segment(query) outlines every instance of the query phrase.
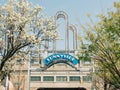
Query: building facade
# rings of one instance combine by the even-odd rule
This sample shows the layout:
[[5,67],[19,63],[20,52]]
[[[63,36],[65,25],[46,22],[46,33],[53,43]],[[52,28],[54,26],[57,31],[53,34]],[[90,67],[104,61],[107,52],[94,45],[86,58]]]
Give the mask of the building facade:
[[[86,88],[87,90],[91,90],[92,83],[92,79],[89,75],[91,71],[91,66],[90,62],[81,62],[81,64],[80,65],[76,65],[77,70],[71,66],[65,63],[59,63],[55,64],[48,68],[44,71],[31,71],[30,79],[31,77],[30,86],[31,90],[38,90],[36,89],[40,90],[48,88],[70,88],[68,89],[72,88],[79,88],[79,89],[80,90],[82,90],[82,88]],[[76,89],[77,90],[78,90],[78,89]]]
[[[81,61],[77,59],[78,50],[77,41],[77,30],[75,26],[69,23],[69,19],[67,14],[63,11],[60,11],[56,13],[54,17],[55,17],[56,22],[57,24],[57,20],[61,18],[64,19],[65,23],[65,29],[64,33],[60,33],[64,36],[65,43],[60,45],[56,40],[53,40],[52,44],[46,41],[44,43],[46,47],[49,47],[50,44],[52,47],[51,49],[47,48],[41,49],[41,54],[42,52],[41,58],[42,58],[40,62],[39,60],[41,59],[35,61],[35,57],[31,55],[31,58],[33,58],[33,61],[31,65],[30,66],[31,70],[30,75],[30,80],[29,82],[30,90],[35,90],[60,89],[64,89],[62,88],[69,89],[75,89],[76,87],[76,90],[84,90],[81,88],[84,88],[88,90],[91,90],[92,86],[92,78],[90,75],[93,69],[93,66],[91,61]],[[63,49],[59,49],[59,47],[64,47]],[[71,34],[68,32],[72,31],[72,33]],[[40,57],[40,55],[36,55],[39,56],[36,58]],[[72,40],[70,39],[71,37],[72,35]],[[72,46],[69,45],[73,44],[72,45]]]

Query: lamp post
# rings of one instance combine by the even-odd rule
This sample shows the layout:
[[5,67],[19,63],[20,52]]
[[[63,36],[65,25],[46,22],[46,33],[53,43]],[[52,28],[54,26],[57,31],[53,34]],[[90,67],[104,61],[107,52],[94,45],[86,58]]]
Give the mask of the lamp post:
[[30,66],[31,56],[31,52],[29,52],[29,56],[28,65],[28,90],[30,90]]

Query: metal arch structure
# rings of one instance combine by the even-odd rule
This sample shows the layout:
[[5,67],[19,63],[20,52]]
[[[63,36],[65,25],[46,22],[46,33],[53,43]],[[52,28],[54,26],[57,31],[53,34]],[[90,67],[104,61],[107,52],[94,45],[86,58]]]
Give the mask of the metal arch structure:
[[60,18],[64,18],[67,22],[68,20],[68,16],[66,12],[62,11],[58,11],[55,15],[54,18],[55,16],[55,20],[59,19]]
[[[68,25],[69,25],[68,16],[66,12],[62,11],[58,11],[55,15],[55,17],[54,15],[55,21],[56,21],[61,18],[63,18],[65,21],[66,26],[65,27],[65,49],[67,53],[69,49],[69,38]],[[57,42],[54,42],[53,46],[54,45],[53,49],[54,48],[53,50],[57,49],[56,48],[56,44],[55,43]]]
[[[65,29],[65,50],[68,51],[69,49],[69,44],[68,46],[69,41],[69,37],[68,26],[69,25],[68,16],[66,12],[62,11],[58,11],[55,15],[54,17],[55,21],[55,25],[56,23],[56,22],[59,18],[63,18],[64,19],[66,24]],[[53,40],[53,51],[51,52],[55,53],[56,49],[56,40]],[[49,45],[47,41],[45,41],[45,46],[48,47],[49,47]],[[47,51],[48,53],[48,48],[44,48],[46,52]],[[47,37],[46,36],[46,38],[47,38]]]
[[[64,43],[65,47],[65,50],[60,50],[66,53],[75,53],[76,50],[77,52],[77,29],[75,25],[69,23],[69,18],[66,12],[62,11],[58,11],[54,16],[55,22],[55,26],[57,24],[57,20],[61,18],[63,18],[65,21],[65,45]],[[47,47],[44,47],[44,51],[47,53],[55,53],[60,52],[60,51],[56,49],[56,40],[54,39],[52,43],[52,50],[49,50],[49,42],[47,41],[45,41],[45,45],[43,45]],[[72,30],[73,36],[73,42],[72,40],[73,44],[73,48],[74,49],[70,50],[69,41],[70,38],[69,35],[70,37],[69,32],[71,30]]]
[[[73,48],[75,52],[77,49],[77,29],[75,25],[71,24],[69,24],[69,19],[67,13],[63,11],[59,11],[54,15],[56,16],[54,16],[56,23],[59,18],[63,18],[64,19],[66,24],[65,29],[65,49],[66,53],[69,53],[69,30],[72,30],[73,34]],[[53,41],[53,51],[57,50],[56,49],[56,41]]]
[[67,29],[72,30],[73,34],[73,47],[76,52],[77,48],[77,29],[75,25],[72,24],[67,27],[69,28]]

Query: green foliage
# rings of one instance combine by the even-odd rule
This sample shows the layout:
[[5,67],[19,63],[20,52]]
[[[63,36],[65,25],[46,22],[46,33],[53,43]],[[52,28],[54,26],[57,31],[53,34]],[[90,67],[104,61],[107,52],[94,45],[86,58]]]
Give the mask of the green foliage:
[[89,54],[89,50],[87,48],[89,47],[86,45],[82,44],[81,48],[82,50],[81,49],[81,54],[78,55],[79,60],[88,61],[92,60],[91,59],[90,55]]
[[[97,67],[95,71],[96,71],[96,75],[103,79],[104,83],[107,84],[108,84],[117,89],[120,87],[120,54],[120,2],[115,2],[114,5],[115,9],[114,11],[110,11],[106,14],[108,15],[99,15],[100,19],[101,19],[97,24],[90,28],[91,27],[85,27],[82,29],[86,29],[86,33],[87,35],[85,39],[85,40],[89,42],[89,43],[85,49],[84,51],[84,48],[81,48],[82,52],[83,50],[82,54],[79,59],[83,59],[84,61],[86,58],[85,59],[86,55],[88,60],[88,58],[91,58],[95,63]],[[82,45],[80,46],[85,46],[82,42]]]

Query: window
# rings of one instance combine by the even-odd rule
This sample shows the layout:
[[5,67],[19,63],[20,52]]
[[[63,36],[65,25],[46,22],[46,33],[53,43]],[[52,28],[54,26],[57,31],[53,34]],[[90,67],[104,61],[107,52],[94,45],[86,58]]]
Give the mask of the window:
[[44,76],[43,79],[43,81],[54,81],[54,76]]
[[36,58],[32,59],[31,60],[31,64],[41,64],[41,60],[39,60]]
[[83,82],[88,82],[92,81],[92,78],[89,76],[83,76]]
[[56,81],[67,81],[67,76],[56,76]]
[[31,76],[31,81],[41,81],[41,77],[39,76]]
[[20,58],[19,60],[16,60],[16,64],[20,64],[22,62]]
[[71,81],[80,81],[80,76],[70,76],[69,79]]
[[82,64],[89,65],[91,64],[91,60],[87,60],[82,62],[84,63]]
[[24,60],[20,59],[18,60],[16,60],[16,64],[24,64]]

